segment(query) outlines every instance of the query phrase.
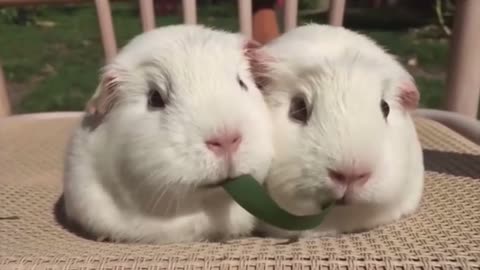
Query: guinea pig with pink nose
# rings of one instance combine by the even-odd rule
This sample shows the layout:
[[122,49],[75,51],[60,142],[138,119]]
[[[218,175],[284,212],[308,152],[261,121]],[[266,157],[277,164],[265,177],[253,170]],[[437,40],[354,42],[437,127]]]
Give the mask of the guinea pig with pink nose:
[[[318,228],[299,235],[321,235],[363,231],[396,221],[402,217],[414,213],[418,207],[423,193],[424,177],[423,154],[410,113],[416,108],[419,101],[419,94],[411,75],[389,54],[373,41],[362,35],[340,27],[310,24],[293,29],[266,45],[266,50],[276,61],[267,75],[268,83],[264,90],[273,117],[275,157],[265,184],[274,199],[286,210],[299,215],[315,214],[321,211],[321,207],[329,201],[337,202]],[[299,234],[281,230],[262,224],[261,230],[272,236]]]
[[65,168],[64,191],[65,210],[68,219],[96,238],[116,241],[164,244],[178,242],[221,240],[250,234],[256,219],[231,199],[221,186],[225,179],[243,174],[251,174],[260,182],[265,178],[273,155],[272,132],[269,111],[257,84],[257,71],[262,70],[264,53],[258,44],[240,35],[192,25],[174,25],[160,28],[140,34],[128,43],[111,62],[103,68],[98,88],[88,103],[83,123],[75,130],[68,149]]

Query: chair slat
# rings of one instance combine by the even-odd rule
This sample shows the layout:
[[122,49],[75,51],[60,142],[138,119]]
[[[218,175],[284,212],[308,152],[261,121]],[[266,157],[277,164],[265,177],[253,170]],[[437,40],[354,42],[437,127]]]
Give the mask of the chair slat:
[[139,1],[140,7],[140,12],[142,24],[142,28],[144,32],[154,29],[156,24],[155,21],[154,7],[153,0],[141,0]]
[[7,92],[6,81],[4,76],[3,69],[1,63],[0,64],[0,117],[3,117],[8,116],[11,114],[11,110]]
[[96,7],[99,24],[101,35],[103,45],[105,54],[106,62],[110,62],[117,53],[117,48],[112,18],[110,4],[108,0],[95,0]]
[[252,0],[238,0],[237,3],[238,3],[239,17],[240,32],[249,38],[252,38]]
[[298,0],[287,0],[285,1],[284,22],[284,31],[288,31],[296,27],[297,26],[298,8]]
[[345,10],[346,0],[330,0],[329,14],[328,19],[328,23],[331,25],[338,26],[342,26],[343,24],[344,12]]
[[447,110],[459,113],[469,117],[477,118],[480,95],[480,28],[480,0],[464,0],[462,1],[457,1],[453,30],[451,39],[450,56],[447,77],[447,93],[444,97]]
[[183,15],[184,23],[187,24],[196,24],[197,22],[197,13],[196,0],[183,0],[182,5],[183,11]]

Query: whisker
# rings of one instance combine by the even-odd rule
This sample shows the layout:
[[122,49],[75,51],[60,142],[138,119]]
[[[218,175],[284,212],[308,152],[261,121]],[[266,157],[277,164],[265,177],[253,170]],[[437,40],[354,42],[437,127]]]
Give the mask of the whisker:
[[153,213],[154,209],[156,209],[158,204],[163,198],[167,192],[168,191],[168,187],[163,187],[163,191],[159,194],[154,203],[152,206],[151,210]]

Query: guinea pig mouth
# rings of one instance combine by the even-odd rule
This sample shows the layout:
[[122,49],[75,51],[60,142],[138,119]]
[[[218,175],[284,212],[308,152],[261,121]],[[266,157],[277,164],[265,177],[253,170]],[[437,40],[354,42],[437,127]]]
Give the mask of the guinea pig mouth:
[[342,206],[346,206],[354,204],[356,204],[355,199],[354,192],[351,187],[347,187],[344,191],[337,199],[335,203],[337,205]]
[[349,203],[346,197],[345,196],[335,201],[335,203],[336,205],[345,206],[349,204]]
[[362,202],[355,199],[351,193],[345,193],[342,197],[337,199],[335,202],[336,205],[341,206],[347,206],[363,204]]
[[226,178],[228,179],[225,179],[218,181],[214,183],[209,183],[201,185],[200,184],[200,188],[210,189],[215,188],[216,188],[220,187],[226,183],[232,180],[231,178]]

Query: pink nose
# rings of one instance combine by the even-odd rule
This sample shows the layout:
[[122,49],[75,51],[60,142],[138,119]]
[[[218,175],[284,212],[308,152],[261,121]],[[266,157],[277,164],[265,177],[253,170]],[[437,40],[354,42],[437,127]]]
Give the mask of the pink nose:
[[363,184],[367,182],[371,175],[371,171],[363,169],[362,170],[354,169],[338,170],[328,169],[328,171],[330,179],[338,183],[349,185],[348,184],[356,183]]
[[208,149],[214,153],[219,156],[231,155],[235,153],[238,149],[242,139],[241,135],[237,132],[225,132],[206,141],[206,145]]

